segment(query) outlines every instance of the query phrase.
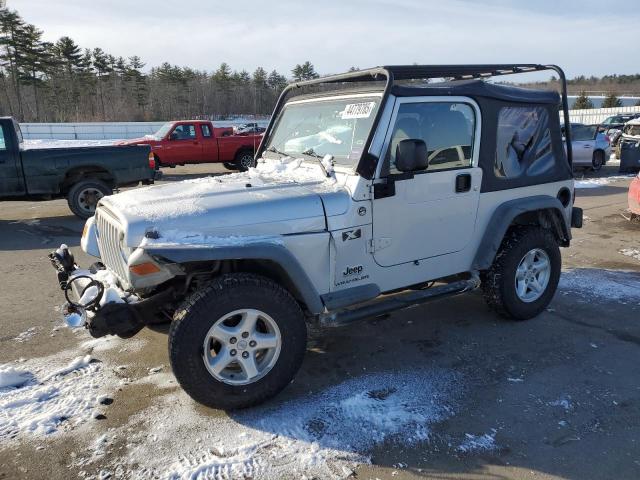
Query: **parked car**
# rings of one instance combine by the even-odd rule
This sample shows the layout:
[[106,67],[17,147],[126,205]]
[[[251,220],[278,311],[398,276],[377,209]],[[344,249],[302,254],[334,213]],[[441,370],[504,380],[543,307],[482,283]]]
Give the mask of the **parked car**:
[[621,136],[624,125],[628,122],[635,119],[640,118],[640,113],[630,113],[628,114],[621,114],[608,117],[598,126],[600,130],[608,135],[610,139],[610,144],[612,148],[616,148],[619,140]]
[[62,197],[66,198],[71,211],[79,217],[85,219],[93,215],[98,202],[103,196],[112,195],[114,188],[153,183],[156,176],[154,160],[148,147],[101,146],[93,147],[49,148],[24,148],[23,139],[18,123],[11,117],[0,118],[0,198],[20,198],[43,199]]
[[629,209],[633,217],[637,218],[640,217],[640,171],[637,176],[633,179],[630,185],[628,193],[628,203]]
[[611,151],[609,137],[598,129],[598,125],[587,125],[576,123],[571,123],[571,133],[573,156],[573,168],[585,167],[590,168],[594,171],[600,170],[606,163],[610,157]]
[[640,118],[639,118],[628,121],[622,128],[618,133],[619,139],[615,148],[616,157],[620,159],[622,155],[622,139],[629,145],[626,145],[627,148],[634,148],[636,143],[640,140]]
[[[553,297],[561,274],[561,247],[569,247],[572,228],[582,225],[582,210],[573,206],[574,189],[570,148],[564,153],[558,115],[559,93],[489,83],[475,78],[552,69],[564,79],[561,68],[536,65],[411,66],[378,67],[289,85],[282,94],[257,155],[260,163],[251,174],[212,178],[160,186],[101,199],[95,218],[88,220],[81,243],[84,252],[100,258],[105,270],[79,274],[70,251],[63,245],[49,256],[66,293],[76,299],[67,309],[68,324],[85,327],[95,337],[112,334],[130,338],[147,325],[172,319],[169,334],[169,359],[178,382],[192,398],[210,407],[234,409],[257,404],[278,393],[291,382],[305,355],[308,323],[321,327],[334,327],[481,288],[488,306],[507,319],[526,320],[544,311]],[[419,84],[417,80],[446,77],[470,78],[464,81]],[[352,81],[355,88],[346,91],[334,86]],[[568,120],[566,94],[563,90],[564,117]]]
[[238,126],[234,129],[235,133],[238,135],[261,134],[267,129],[261,126],[256,123],[246,123]]
[[197,163],[222,163],[229,169],[245,170],[254,164],[254,153],[261,140],[261,135],[235,135],[232,127],[216,128],[210,121],[194,120],[167,122],[154,134],[146,137],[124,141],[122,145],[149,145],[153,154],[158,168]]

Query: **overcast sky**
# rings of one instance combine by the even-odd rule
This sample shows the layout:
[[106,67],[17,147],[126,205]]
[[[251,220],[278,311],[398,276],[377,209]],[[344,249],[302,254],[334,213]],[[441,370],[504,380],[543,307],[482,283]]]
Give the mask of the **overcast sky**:
[[556,63],[563,67],[569,76],[640,72],[640,10],[633,2],[621,7],[594,0],[489,0],[479,1],[453,0],[315,0],[236,1],[190,0],[186,1],[140,0],[7,0],[7,6],[18,11],[25,20],[44,30],[46,39],[52,41],[64,35],[70,36],[83,48],[99,47],[116,56],[140,55],[149,68],[166,61],[174,64],[212,71],[224,60],[234,69],[253,71],[257,65],[289,75],[293,65],[310,59],[319,73],[338,73],[354,65],[361,68],[385,64],[418,63]]

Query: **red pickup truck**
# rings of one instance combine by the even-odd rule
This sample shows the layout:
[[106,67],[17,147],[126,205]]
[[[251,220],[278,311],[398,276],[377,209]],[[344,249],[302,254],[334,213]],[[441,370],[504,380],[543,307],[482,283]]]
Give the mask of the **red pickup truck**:
[[234,135],[233,128],[215,128],[211,121],[192,120],[167,122],[153,135],[119,142],[123,145],[149,145],[154,156],[157,166],[171,166],[198,163],[223,163],[229,169],[245,170],[253,164],[255,151],[259,145],[262,138],[261,134],[255,135]]

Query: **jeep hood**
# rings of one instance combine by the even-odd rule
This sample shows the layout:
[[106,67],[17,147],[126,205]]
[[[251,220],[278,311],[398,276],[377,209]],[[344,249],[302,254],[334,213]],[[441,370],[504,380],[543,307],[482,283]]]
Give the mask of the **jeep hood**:
[[297,168],[296,175],[286,172],[268,170],[257,168],[245,173],[222,175],[136,189],[104,198],[99,202],[100,214],[111,214],[124,229],[124,243],[131,248],[139,247],[147,232],[154,232],[151,236],[159,236],[156,243],[169,243],[192,236],[198,237],[269,236],[322,231],[326,229],[326,223],[322,195],[339,193],[342,189],[334,178],[327,179],[317,165],[308,165],[303,169]]

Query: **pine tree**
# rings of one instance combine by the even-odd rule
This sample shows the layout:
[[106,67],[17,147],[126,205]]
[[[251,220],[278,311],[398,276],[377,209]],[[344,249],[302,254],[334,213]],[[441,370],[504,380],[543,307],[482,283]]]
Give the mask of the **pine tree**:
[[622,103],[620,99],[612,92],[610,92],[603,101],[602,108],[612,108],[621,107]]
[[301,81],[319,78],[319,75],[315,71],[314,67],[308,60],[303,64],[297,64],[292,70],[293,79],[296,81]]
[[24,117],[20,77],[19,70],[23,57],[24,53],[22,49],[22,36],[24,32],[25,25],[17,12],[6,9],[0,9],[0,67],[7,70],[11,77],[17,98],[17,104],[18,120],[22,121]]
[[279,92],[285,88],[287,84],[287,78],[280,74],[274,69],[269,75],[267,81],[268,86],[273,90]]
[[594,106],[592,102],[586,94],[587,93],[583,90],[580,94],[576,99],[572,108],[575,109],[590,109],[594,108]]

